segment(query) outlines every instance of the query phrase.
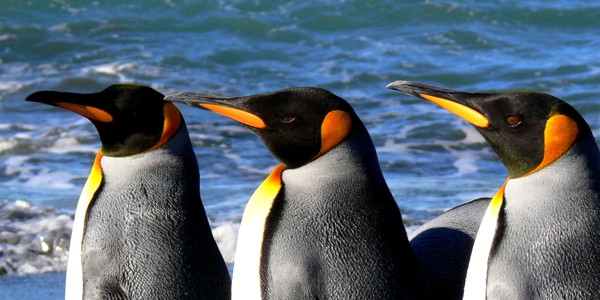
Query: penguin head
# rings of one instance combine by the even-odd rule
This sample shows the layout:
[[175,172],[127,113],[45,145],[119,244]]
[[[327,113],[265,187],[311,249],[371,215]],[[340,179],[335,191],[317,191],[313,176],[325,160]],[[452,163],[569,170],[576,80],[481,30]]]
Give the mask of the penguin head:
[[157,146],[164,134],[165,125],[171,123],[181,123],[181,118],[176,108],[171,104],[164,101],[164,95],[149,87],[136,85],[120,84],[111,86],[99,92],[86,94],[51,91],[38,91],[28,96],[25,100],[48,104],[66,109],[88,118],[95,126],[98,131],[102,144],[102,151],[104,155],[118,157],[133,155],[147,151]]
[[238,97],[219,97],[196,93],[179,93],[168,95],[164,100],[178,102],[215,112],[239,122],[245,125],[258,135],[269,150],[286,168],[296,168],[302,166],[330,150],[345,139],[350,133],[353,122],[357,122],[358,118],[349,104],[345,100],[323,89],[308,87],[285,89],[269,93]]
[[397,81],[388,85],[387,87],[407,94],[428,100],[452,112],[475,126],[488,142],[499,157],[508,170],[511,178],[517,178],[531,174],[547,166],[565,153],[577,142],[592,136],[589,126],[578,112],[571,106],[559,99],[548,94],[526,91],[516,91],[497,93],[470,93],[452,90],[406,81]]

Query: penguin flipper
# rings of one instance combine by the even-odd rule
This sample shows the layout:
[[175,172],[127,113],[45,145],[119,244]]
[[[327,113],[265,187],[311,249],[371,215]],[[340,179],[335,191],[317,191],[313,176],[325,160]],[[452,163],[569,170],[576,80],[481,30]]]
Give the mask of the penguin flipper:
[[425,277],[434,296],[433,299],[462,299],[465,280],[471,252],[480,223],[489,204],[491,198],[480,198],[468,202],[449,210],[421,226],[413,235],[410,241],[411,245]]

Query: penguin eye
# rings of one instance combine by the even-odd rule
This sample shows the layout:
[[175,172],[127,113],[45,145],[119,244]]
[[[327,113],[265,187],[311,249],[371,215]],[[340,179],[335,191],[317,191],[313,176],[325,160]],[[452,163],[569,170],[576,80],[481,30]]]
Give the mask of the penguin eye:
[[281,118],[281,122],[288,124],[289,124],[295,121],[296,119],[296,117],[294,116],[286,116]]
[[510,127],[515,127],[521,124],[521,118],[518,116],[508,116],[504,118],[505,123]]

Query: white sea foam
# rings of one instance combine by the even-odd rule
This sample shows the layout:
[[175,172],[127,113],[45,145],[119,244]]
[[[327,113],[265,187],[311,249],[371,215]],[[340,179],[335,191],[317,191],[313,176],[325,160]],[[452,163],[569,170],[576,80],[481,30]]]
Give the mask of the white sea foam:
[[405,228],[407,235],[410,238],[412,238],[412,234],[420,227],[421,227],[422,224],[417,224],[413,225],[406,225]]
[[70,32],[69,24],[67,23],[59,23],[61,24],[57,24],[49,28],[50,31],[57,32]]
[[34,187],[43,186],[47,188],[58,189],[64,190],[65,189],[72,189],[78,187],[70,182],[77,177],[67,172],[61,171],[57,171],[41,170],[40,172],[34,175],[29,177],[25,182],[20,184],[26,187]]
[[[0,274],[32,274],[65,271],[68,253],[68,249],[73,222],[73,216],[56,210],[50,207],[35,206],[24,200],[18,200],[13,202],[5,201],[0,201],[0,254]],[[229,264],[233,264],[239,227],[239,223],[226,223],[213,228],[213,235],[225,260]]]
[[80,143],[77,139],[73,137],[63,138],[58,140],[50,147],[44,149],[44,151],[55,154],[76,153],[94,153],[98,152],[99,147],[96,145],[85,145]]
[[477,166],[477,162],[480,158],[479,152],[471,151],[460,151],[460,154],[456,152],[453,153],[457,158],[453,165],[457,170],[456,176],[461,176],[467,174],[474,173],[480,170]]
[[132,69],[134,66],[134,64],[130,63],[123,64],[119,63],[109,63],[111,64],[106,64],[93,67],[86,69],[87,71],[97,73],[111,75],[120,75],[121,72],[125,70]]
[[240,224],[229,223],[229,224],[220,225],[212,230],[213,235],[217,244],[226,263],[230,264],[234,263],[238,232]]
[[466,144],[481,144],[486,143],[485,139],[483,137],[474,127],[470,126],[466,127],[461,127],[461,132],[462,130],[465,134],[465,138],[460,141],[464,142]]
[[107,75],[114,76],[118,77],[120,82],[123,83],[128,82],[132,82],[133,80],[126,77],[124,73],[126,71],[134,69],[137,66],[133,63],[124,63],[114,62],[116,63],[103,64],[101,65],[84,68],[83,71],[86,76],[97,74],[102,74]]
[[19,200],[12,202],[0,201],[0,250],[2,254],[0,261],[0,273],[17,274],[30,274],[61,271],[65,271],[68,252],[69,237],[72,226],[72,217],[56,210],[54,208],[35,206],[23,200]]
[[33,125],[29,124],[21,123],[0,123],[0,130],[24,130],[31,131],[36,129],[37,127]]
[[596,139],[597,143],[600,143],[600,128],[599,128],[595,130],[592,130],[592,133],[593,135]]
[[11,34],[3,34],[1,35],[0,36],[0,42],[5,41],[11,39],[16,39],[17,37],[17,35]]
[[17,140],[13,138],[10,138],[6,140],[0,140],[0,154],[4,153],[9,152],[13,149],[17,147],[18,143],[18,141]]
[[238,165],[238,170],[242,170],[249,174],[255,174],[267,176],[272,172],[275,167],[275,165],[271,165],[266,168],[255,168],[245,164],[243,165],[242,164]]
[[5,170],[5,174],[8,176],[14,176],[20,173],[28,172],[30,169],[24,167],[24,163],[30,159],[30,157],[28,156],[22,156],[17,155],[9,157],[4,161]]
[[3,183],[3,185],[8,186],[28,188],[35,188],[41,186],[48,188],[63,190],[77,188],[71,181],[78,177],[65,171],[52,171],[45,168],[41,168],[37,165],[29,162],[34,158],[29,156],[19,155],[15,155],[4,160],[5,171],[5,175],[11,179]]
[[21,81],[9,81],[1,80],[0,83],[0,92],[7,93],[13,93],[21,90],[27,84]]
[[377,147],[377,152],[380,153],[398,153],[398,154],[407,152],[409,147],[410,147],[410,144],[406,143],[397,143],[392,139],[386,139],[383,146],[379,147]]

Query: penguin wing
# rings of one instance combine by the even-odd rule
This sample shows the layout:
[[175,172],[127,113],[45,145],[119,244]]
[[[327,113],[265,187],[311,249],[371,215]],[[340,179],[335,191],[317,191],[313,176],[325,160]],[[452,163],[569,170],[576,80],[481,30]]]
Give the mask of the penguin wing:
[[435,299],[462,299],[464,285],[471,252],[480,223],[491,199],[487,197],[473,200],[449,210],[421,226],[413,235],[410,242],[416,257],[428,282]]

